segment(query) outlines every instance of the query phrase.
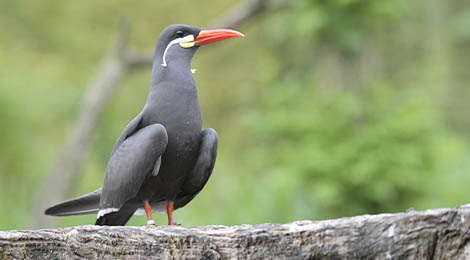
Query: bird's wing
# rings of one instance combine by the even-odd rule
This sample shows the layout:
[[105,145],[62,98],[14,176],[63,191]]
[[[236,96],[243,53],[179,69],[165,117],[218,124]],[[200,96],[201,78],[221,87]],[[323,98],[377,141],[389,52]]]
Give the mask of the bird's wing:
[[138,130],[133,134],[124,139],[111,156],[107,167],[102,189],[102,193],[100,201],[100,210],[98,213],[98,217],[102,216],[109,213],[118,211],[123,206],[125,202],[135,197],[142,186],[145,179],[151,175],[156,175],[154,168],[159,166],[159,160],[166,148],[168,141],[168,137],[165,127],[160,124],[153,124]]
[[141,121],[143,113],[141,111],[135,118],[130,121],[121,134],[115,144],[111,153],[110,157],[112,157],[115,152],[124,141],[125,139],[135,133]]
[[185,206],[188,203],[200,192],[207,182],[211,175],[216,159],[217,152],[218,136],[215,130],[210,128],[202,131],[202,135],[199,153],[198,157],[192,171],[185,181],[182,187],[181,191],[177,196],[175,203],[175,207],[178,208]]

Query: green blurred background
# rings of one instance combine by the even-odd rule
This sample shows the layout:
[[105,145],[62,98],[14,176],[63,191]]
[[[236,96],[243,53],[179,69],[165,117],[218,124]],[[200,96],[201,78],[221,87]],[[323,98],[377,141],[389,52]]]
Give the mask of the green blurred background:
[[[217,224],[229,225],[246,223],[283,222],[305,219],[314,220],[364,214],[455,206],[468,203],[470,198],[470,2],[466,0],[298,0],[290,1],[290,7],[268,12],[245,23],[239,28],[247,37],[201,48],[193,60],[204,118],[204,127],[214,127],[219,133],[219,152],[213,175],[203,191],[189,205],[175,213],[176,220],[185,226]],[[0,229],[23,229],[29,227],[34,196],[61,151],[65,138],[71,130],[86,89],[107,52],[122,18],[130,21],[130,42],[139,50],[151,50],[161,29],[172,23],[184,23],[201,27],[240,2],[234,1],[51,1],[0,0]],[[142,108],[148,92],[151,70],[150,66],[127,74],[101,121],[91,152],[87,158],[76,190],[71,190],[70,197],[92,191],[101,185],[109,153],[123,128]],[[60,218],[59,227],[94,223],[95,215]],[[145,218],[134,216],[129,225],[145,225]],[[158,225],[167,223],[165,215],[154,215]]]

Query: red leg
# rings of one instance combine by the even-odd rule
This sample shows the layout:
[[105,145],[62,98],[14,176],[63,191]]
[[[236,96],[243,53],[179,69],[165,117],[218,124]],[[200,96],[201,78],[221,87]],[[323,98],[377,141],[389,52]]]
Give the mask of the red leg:
[[148,220],[147,224],[150,225],[151,225],[155,226],[155,222],[152,219],[151,212],[152,210],[150,204],[149,205],[148,201],[145,201],[144,203],[144,207]]
[[169,201],[167,205],[168,224],[170,226],[174,225],[173,220],[172,213],[173,215],[174,207],[174,203],[173,201]]

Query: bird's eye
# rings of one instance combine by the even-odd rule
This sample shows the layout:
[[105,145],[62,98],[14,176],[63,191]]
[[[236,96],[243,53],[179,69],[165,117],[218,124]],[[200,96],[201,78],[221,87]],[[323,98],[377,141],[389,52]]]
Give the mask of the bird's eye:
[[176,36],[180,38],[184,36],[184,32],[182,31],[177,31],[176,34]]

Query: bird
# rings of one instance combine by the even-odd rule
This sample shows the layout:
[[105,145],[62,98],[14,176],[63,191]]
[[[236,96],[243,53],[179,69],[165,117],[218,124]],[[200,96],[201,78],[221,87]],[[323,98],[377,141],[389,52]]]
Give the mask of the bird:
[[203,189],[212,173],[216,160],[218,140],[218,133],[212,128],[202,130],[202,114],[191,63],[193,56],[199,47],[205,45],[231,38],[244,37],[243,33],[228,29],[202,30],[193,26],[181,24],[174,24],[165,28],[158,37],[153,59],[151,82],[148,97],[144,106],[140,113],[128,123],[112,149],[106,169],[102,187],[94,191],[71,200],[60,203],[45,210],[45,215],[64,216],[97,213],[96,225],[120,226],[125,225],[134,214],[147,214],[147,225],[155,225],[151,212],[167,212],[168,225],[174,225],[173,216],[174,210],[184,207]]

